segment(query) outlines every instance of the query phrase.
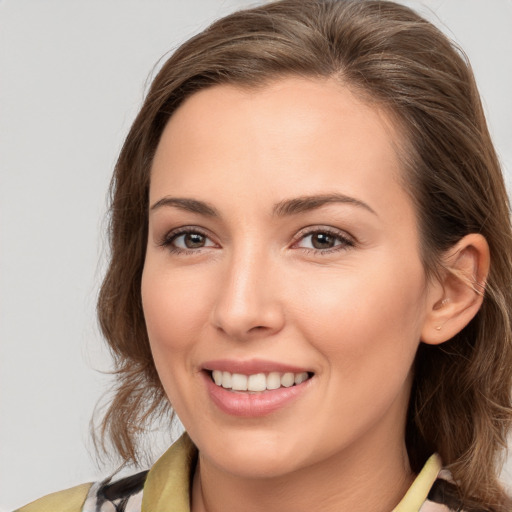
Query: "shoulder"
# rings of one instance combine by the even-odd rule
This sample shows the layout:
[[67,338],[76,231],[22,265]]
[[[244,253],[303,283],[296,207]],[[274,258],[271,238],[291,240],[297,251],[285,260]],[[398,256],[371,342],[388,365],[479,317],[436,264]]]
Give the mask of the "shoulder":
[[87,484],[83,484],[72,488],[47,495],[19,509],[14,512],[80,512],[87,496],[93,484],[89,483]]
[[82,512],[110,512],[114,510],[126,512],[139,512],[143,509],[148,511],[163,510],[186,512],[190,512],[190,498],[189,491],[198,451],[185,433],[181,438],[168,449],[148,471],[144,471],[128,477],[114,480],[110,479],[92,485],[87,495]]
[[113,481],[110,479],[92,485],[89,490],[83,505],[83,512],[99,512],[115,510],[121,510],[124,512],[140,512],[142,503],[143,490],[149,471],[142,471],[142,472],[123,478]]
[[189,493],[190,483],[197,456],[197,450],[186,433],[179,440],[175,442],[159,460],[155,463],[151,469],[126,477],[112,476],[100,482],[85,484],[52,494],[39,499],[15,511],[16,512],[108,512],[115,510],[126,512],[141,512],[144,492],[145,510],[160,510],[165,509],[185,511],[189,510]]
[[142,491],[148,472],[144,471],[134,475],[112,481],[110,478],[100,482],[84,484],[45,496],[15,511],[16,512],[100,512],[104,510],[118,510],[119,505],[124,512],[140,512]]
[[442,469],[431,487],[426,500],[419,512],[444,512],[448,511],[469,512],[484,512],[489,509],[474,504],[464,504],[461,491],[454,481],[450,471],[446,469]]

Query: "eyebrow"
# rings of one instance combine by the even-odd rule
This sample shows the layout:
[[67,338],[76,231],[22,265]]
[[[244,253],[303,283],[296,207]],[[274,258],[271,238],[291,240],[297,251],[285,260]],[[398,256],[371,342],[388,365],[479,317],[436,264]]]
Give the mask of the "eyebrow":
[[220,217],[220,214],[215,207],[205,202],[187,198],[176,198],[167,196],[154,203],[149,210],[153,211],[165,206],[178,208],[187,211],[210,217]]
[[[375,211],[367,204],[355,198],[337,193],[308,196],[302,196],[295,198],[284,200],[274,205],[272,215],[276,217],[284,217],[298,214],[317,209],[327,204],[334,203],[348,204],[365,209],[375,215],[377,215]],[[165,206],[170,207],[175,207],[187,211],[210,217],[221,217],[219,211],[212,205],[206,202],[188,198],[179,198],[166,196],[154,203],[149,210],[153,211]]]
[[303,196],[282,201],[276,204],[273,209],[273,215],[280,217],[298,214],[319,208],[330,203],[339,203],[353,205],[365,209],[375,215],[377,215],[375,211],[367,204],[355,198],[337,193],[330,194],[307,196]]

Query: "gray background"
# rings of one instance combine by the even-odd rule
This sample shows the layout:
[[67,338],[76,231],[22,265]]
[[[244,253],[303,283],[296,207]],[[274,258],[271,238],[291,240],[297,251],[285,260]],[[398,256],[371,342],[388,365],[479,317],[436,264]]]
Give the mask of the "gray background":
[[[0,509],[7,510],[47,493],[108,474],[96,467],[88,434],[89,420],[96,402],[106,388],[109,378],[101,372],[109,369],[108,355],[101,342],[94,315],[95,301],[102,273],[104,244],[103,231],[107,188],[111,171],[125,134],[143,98],[147,78],[158,59],[214,19],[236,8],[255,4],[246,0],[88,0],[0,0]],[[483,98],[492,133],[509,182],[512,177],[512,0],[425,0],[407,2],[431,19],[463,46],[472,61]],[[512,482],[507,472],[504,480]]]

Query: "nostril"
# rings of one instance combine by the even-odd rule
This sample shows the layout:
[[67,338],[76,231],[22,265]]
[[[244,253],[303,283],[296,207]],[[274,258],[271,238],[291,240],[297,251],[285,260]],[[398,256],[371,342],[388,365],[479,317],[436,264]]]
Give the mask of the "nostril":
[[263,326],[256,326],[252,328],[248,331],[250,332],[255,331],[259,331],[263,330],[268,329],[267,327]]

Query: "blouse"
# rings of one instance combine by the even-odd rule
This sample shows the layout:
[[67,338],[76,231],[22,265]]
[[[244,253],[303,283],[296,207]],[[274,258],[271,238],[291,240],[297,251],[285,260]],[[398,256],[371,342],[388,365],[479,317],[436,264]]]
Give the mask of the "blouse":
[[[85,484],[45,496],[14,512],[190,512],[190,488],[197,457],[197,450],[186,433],[149,469],[125,478],[109,478],[100,482]],[[462,510],[456,500],[455,486],[448,471],[442,470],[440,457],[435,453],[429,458],[401,501],[391,512],[450,512],[450,510]]]

